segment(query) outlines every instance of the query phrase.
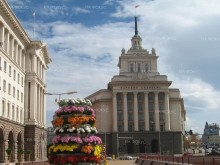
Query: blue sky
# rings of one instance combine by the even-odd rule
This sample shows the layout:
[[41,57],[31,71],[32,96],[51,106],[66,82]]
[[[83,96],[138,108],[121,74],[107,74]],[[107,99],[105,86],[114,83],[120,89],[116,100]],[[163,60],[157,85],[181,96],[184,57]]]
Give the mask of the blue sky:
[[[52,60],[47,73],[47,91],[53,93],[59,93],[71,91],[76,91],[79,93],[72,95],[63,95],[62,98],[69,97],[85,97],[100,89],[106,89],[108,83],[114,75],[119,73],[117,65],[120,54],[122,48],[129,49],[131,45],[130,40],[134,33],[134,6],[139,5],[136,12],[138,17],[139,33],[143,40],[143,48],[150,50],[153,46],[159,56],[158,63],[158,69],[161,74],[165,74],[172,83],[172,88],[179,88],[184,99],[187,118],[186,119],[186,130],[192,129],[195,132],[202,133],[206,122],[219,124],[220,108],[220,78],[219,74],[220,66],[220,33],[219,29],[220,25],[219,19],[220,15],[220,0],[192,0],[188,1],[176,0],[90,0],[8,0],[11,7],[29,35],[33,38],[33,12],[35,12],[35,25],[36,29],[35,38],[47,43]],[[53,112],[58,108],[54,101],[57,96],[47,96],[47,122],[49,126]]]

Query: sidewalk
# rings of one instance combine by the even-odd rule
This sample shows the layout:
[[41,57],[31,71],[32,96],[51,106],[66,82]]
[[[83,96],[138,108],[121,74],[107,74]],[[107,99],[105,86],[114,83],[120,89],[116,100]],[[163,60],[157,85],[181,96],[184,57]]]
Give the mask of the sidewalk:
[[134,165],[135,164],[135,160],[108,160],[109,165]]

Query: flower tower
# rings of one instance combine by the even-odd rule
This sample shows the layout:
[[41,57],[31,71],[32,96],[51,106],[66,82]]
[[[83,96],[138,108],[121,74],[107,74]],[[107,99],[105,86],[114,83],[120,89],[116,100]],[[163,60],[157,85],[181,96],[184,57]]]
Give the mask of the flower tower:
[[75,165],[86,164],[84,165],[102,164],[103,156],[103,146],[101,138],[95,135],[97,132],[95,125],[96,122],[94,109],[91,108],[91,104],[90,100],[84,99],[63,99],[58,102],[59,108],[54,114],[52,123],[54,128],[54,133],[55,135],[52,140],[53,145],[48,148],[48,159],[50,164],[59,165]]

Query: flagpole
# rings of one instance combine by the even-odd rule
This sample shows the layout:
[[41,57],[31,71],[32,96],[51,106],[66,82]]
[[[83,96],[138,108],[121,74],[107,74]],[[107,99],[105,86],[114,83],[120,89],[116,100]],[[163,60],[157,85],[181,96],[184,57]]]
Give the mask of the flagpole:
[[35,11],[33,14],[33,22],[34,20],[33,25],[33,40],[35,40]]
[[136,5],[135,8],[135,18],[136,16],[136,8],[140,7],[138,6],[140,5]]

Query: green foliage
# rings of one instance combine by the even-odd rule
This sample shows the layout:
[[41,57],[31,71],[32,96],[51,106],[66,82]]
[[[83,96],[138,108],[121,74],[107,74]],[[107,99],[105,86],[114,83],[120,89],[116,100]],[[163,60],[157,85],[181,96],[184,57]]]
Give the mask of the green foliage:
[[19,153],[17,154],[24,154],[24,150],[23,149],[19,149],[17,152]]
[[25,153],[27,154],[31,154],[33,152],[30,150],[26,150]]
[[5,150],[8,156],[9,155],[12,153],[12,150],[8,148],[8,149]]

